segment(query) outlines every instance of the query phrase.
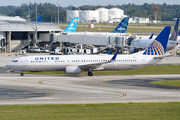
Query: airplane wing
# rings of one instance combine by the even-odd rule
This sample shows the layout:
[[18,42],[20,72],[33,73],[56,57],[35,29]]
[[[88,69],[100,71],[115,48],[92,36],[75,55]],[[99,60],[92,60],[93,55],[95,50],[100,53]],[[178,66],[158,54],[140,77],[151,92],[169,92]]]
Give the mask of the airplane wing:
[[117,51],[113,57],[111,58],[112,59],[104,62],[96,63],[88,64],[80,65],[79,68],[80,66],[82,70],[86,70],[86,71],[90,69],[90,70],[97,69],[99,68],[104,69],[103,66],[105,64],[110,63],[114,61],[115,61],[116,57],[117,57],[118,51]]
[[175,53],[171,53],[169,54],[165,54],[161,56],[157,56],[153,58],[157,59],[161,59],[175,55],[173,54]]

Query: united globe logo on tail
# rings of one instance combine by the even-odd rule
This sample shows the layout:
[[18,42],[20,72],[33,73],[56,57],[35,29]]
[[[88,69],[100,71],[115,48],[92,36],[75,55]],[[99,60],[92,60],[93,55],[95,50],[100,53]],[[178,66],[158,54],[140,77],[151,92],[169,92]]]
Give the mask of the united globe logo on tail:
[[151,44],[149,47],[147,47],[143,54],[144,55],[161,55],[161,56],[165,54],[168,40],[171,28],[170,26],[166,26],[161,32],[155,39]]
[[164,54],[164,49],[162,45],[162,44],[155,40],[151,43],[151,44],[145,51],[143,54],[144,55],[164,55],[165,53]]

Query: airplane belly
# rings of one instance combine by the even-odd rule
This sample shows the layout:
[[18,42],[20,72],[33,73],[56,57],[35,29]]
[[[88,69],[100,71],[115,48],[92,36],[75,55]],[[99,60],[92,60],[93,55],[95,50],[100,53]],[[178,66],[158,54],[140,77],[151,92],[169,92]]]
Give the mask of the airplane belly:
[[140,64],[139,65],[131,64],[133,65],[123,64],[116,64],[118,65],[115,65],[111,66],[113,65],[108,65],[104,66],[104,69],[107,70],[124,70],[135,69],[140,68],[145,66]]
[[30,66],[29,67],[29,71],[64,71],[65,70],[65,66],[61,66],[57,65],[53,66],[55,65],[51,66],[50,65],[48,66],[49,65],[43,66],[45,65],[39,66],[32,65]]

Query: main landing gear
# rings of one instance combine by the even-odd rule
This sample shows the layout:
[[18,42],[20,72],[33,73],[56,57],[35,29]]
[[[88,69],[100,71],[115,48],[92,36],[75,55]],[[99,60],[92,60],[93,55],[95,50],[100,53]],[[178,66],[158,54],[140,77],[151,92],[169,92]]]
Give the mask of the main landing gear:
[[93,74],[90,70],[88,73],[88,76],[93,76]]
[[20,73],[20,76],[24,76],[24,73]]

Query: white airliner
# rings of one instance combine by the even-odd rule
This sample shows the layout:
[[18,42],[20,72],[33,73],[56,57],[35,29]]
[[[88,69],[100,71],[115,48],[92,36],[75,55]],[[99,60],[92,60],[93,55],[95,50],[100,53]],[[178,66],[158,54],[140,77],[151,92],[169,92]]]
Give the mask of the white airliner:
[[[48,56],[30,56],[18,58],[7,64],[6,63],[6,67],[12,69],[22,71],[64,71],[68,74],[78,74],[82,72],[83,71],[88,71],[88,76],[93,76],[93,75],[92,71],[97,70],[125,70],[139,68],[151,65],[153,65],[163,60],[167,57],[171,56],[170,54],[166,55],[165,54],[168,39],[171,28],[172,27],[166,26],[162,31],[156,38],[150,46],[145,50],[144,51],[129,55],[117,55],[117,51],[115,55],[74,55]],[[19,75],[23,76],[23,72]]]
[[[153,41],[153,39],[135,39],[131,41],[130,47],[131,47],[130,51],[131,53],[134,52],[135,49],[137,48],[137,49],[141,48],[142,49],[146,49]],[[176,45],[177,47],[178,41],[177,42],[178,33],[179,19],[179,17],[176,21],[173,31],[170,37],[169,38],[167,46],[167,50],[166,48],[167,51],[172,49],[175,48]]]

